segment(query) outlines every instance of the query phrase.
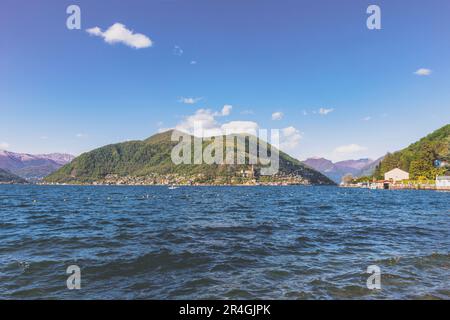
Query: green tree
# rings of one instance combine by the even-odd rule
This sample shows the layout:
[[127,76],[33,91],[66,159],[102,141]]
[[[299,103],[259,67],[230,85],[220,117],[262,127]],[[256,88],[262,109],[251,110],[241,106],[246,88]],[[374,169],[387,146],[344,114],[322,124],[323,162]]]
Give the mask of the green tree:
[[435,169],[432,164],[432,162],[423,159],[419,159],[411,162],[410,167],[410,178],[413,180],[419,180],[419,177],[424,177],[428,179],[434,179],[435,177]]

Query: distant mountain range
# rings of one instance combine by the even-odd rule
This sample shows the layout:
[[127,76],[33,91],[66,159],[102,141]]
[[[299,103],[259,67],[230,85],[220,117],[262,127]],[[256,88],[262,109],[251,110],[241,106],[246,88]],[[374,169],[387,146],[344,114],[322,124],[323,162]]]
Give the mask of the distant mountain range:
[[381,158],[374,160],[366,158],[357,160],[347,160],[341,161],[334,163],[328,159],[322,158],[310,158],[302,162],[325,175],[337,183],[340,183],[343,176],[350,174],[354,177],[358,177],[363,176],[372,175],[376,167],[380,162],[383,159]]
[[0,170],[0,184],[3,183],[25,183],[28,182],[24,179],[5,170],[1,169]]
[[[143,141],[131,141],[105,146],[83,154],[44,179],[48,183],[62,183],[85,184],[95,183],[118,184],[250,184],[258,183],[319,184],[333,185],[334,182],[319,172],[306,166],[299,161],[280,151],[279,164],[279,173],[274,176],[261,176],[257,178],[258,164],[252,168],[248,165],[220,164],[174,164],[171,159],[171,154],[173,147],[179,143],[171,141],[172,131],[157,134]],[[199,142],[205,149],[211,142],[204,140]],[[245,155],[248,160],[250,150],[247,144]],[[191,140],[199,139],[191,136]],[[268,143],[268,151],[272,148]]]
[[0,150],[0,169],[3,169],[15,175],[30,181],[37,181],[57,170],[74,159],[75,157],[71,155],[58,153],[34,155],[30,154],[18,153]]

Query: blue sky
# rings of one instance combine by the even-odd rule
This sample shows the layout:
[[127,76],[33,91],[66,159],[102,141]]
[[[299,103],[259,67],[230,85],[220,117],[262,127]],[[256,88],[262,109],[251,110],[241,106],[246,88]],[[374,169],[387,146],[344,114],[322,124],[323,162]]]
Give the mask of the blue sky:
[[[286,134],[282,143],[290,154],[301,159],[313,156],[322,156],[335,160],[366,157],[376,158],[390,151],[401,149],[421,137],[450,122],[450,4],[449,0],[413,1],[324,1],[207,0],[111,1],[38,1],[2,0],[0,15],[0,148],[27,153],[68,152],[76,155],[103,145],[133,139],[144,139],[163,129],[186,125],[198,115],[216,127],[245,121],[266,129],[283,129]],[[97,27],[103,32],[117,23],[149,39],[153,45],[135,48],[125,43],[109,43],[100,35],[85,30]],[[368,30],[366,9],[372,3],[381,7],[382,30]],[[81,30],[68,30],[66,9],[71,3],[81,7]],[[233,106],[222,112],[225,105]]]

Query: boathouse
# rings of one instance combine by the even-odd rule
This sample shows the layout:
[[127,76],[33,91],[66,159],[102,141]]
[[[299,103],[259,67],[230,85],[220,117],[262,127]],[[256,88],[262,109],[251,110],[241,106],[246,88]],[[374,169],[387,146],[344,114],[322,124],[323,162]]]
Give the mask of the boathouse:
[[396,168],[394,169],[389,171],[384,174],[385,181],[386,180],[395,182],[405,180],[409,180],[409,173],[398,168]]

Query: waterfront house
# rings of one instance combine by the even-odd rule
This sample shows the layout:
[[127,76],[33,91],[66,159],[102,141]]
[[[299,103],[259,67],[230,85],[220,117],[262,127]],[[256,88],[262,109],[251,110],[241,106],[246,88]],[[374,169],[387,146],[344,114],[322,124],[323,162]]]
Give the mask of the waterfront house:
[[386,181],[391,181],[395,182],[405,180],[409,180],[409,173],[398,168],[396,168],[394,169],[389,171],[385,173],[384,177]]
[[437,176],[436,179],[436,189],[441,190],[450,190],[450,176]]

